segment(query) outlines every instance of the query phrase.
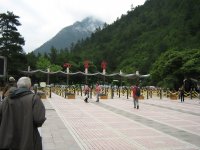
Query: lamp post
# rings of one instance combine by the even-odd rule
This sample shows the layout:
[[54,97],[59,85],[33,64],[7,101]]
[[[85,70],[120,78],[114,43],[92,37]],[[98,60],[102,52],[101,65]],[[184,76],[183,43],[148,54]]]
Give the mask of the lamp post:
[[139,71],[136,71],[137,81],[135,82],[138,82],[139,85],[140,80],[139,82],[140,78],[140,76]]
[[50,68],[47,68],[47,83],[49,86],[49,78]]
[[86,75],[85,80],[86,85],[87,83],[87,77],[89,65],[89,60],[85,60],[84,63],[85,73]]
[[102,74],[103,72],[103,81],[104,83],[103,82],[104,86],[104,91],[106,95],[105,81],[105,76],[106,72],[107,62],[103,60],[101,63],[101,68],[103,69]]
[[30,70],[31,70],[29,65],[28,68],[28,78],[30,75]]
[[69,69],[71,66],[71,64],[69,63],[64,63],[63,67],[64,66],[65,69],[66,67],[67,77],[67,86],[69,83]]
[[122,88],[122,75],[123,73],[120,69],[119,75],[120,73],[120,85]]
[[30,66],[28,66],[28,72],[30,72]]
[[106,72],[107,62],[103,60],[101,63],[101,68],[103,69],[104,81],[104,86],[105,84],[105,76]]

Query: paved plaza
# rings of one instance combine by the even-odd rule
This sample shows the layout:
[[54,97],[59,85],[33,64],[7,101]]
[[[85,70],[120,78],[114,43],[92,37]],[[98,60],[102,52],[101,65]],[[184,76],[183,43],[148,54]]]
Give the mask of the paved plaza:
[[46,113],[47,119],[42,128],[41,129],[44,150],[200,150],[200,104],[198,99],[186,99],[184,103],[182,103],[178,100],[162,99],[155,98],[140,100],[140,109],[134,109],[132,99],[120,98],[101,100],[99,103],[95,102],[95,97],[89,100],[89,103],[85,103],[82,96],[77,96],[76,99],[66,99],[58,95],[52,94],[52,98],[43,99],[46,109]]

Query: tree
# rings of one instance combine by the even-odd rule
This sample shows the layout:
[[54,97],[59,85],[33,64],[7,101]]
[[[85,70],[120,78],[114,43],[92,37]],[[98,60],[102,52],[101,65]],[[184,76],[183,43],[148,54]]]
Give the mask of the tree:
[[41,56],[37,62],[36,65],[37,69],[40,69],[44,71],[47,71],[48,67],[49,69],[51,65],[50,61],[43,56]]
[[63,70],[62,69],[62,67],[58,65],[52,64],[50,67],[50,71],[54,72],[59,71]]
[[49,54],[50,59],[51,63],[56,64],[57,56],[58,55],[57,52],[56,48],[52,47],[51,48],[51,52]]
[[17,29],[18,28],[16,27],[21,25],[19,21],[18,22],[19,16],[14,15],[12,12],[7,11],[7,13],[4,13],[0,14],[0,55],[7,57],[7,64],[8,74],[13,74],[11,75],[17,74],[17,72],[26,62],[25,53],[23,52],[22,45],[26,44],[25,43],[24,39],[20,34]]
[[36,69],[36,65],[37,59],[41,56],[37,57],[34,53],[35,52],[30,52],[32,53],[28,53],[26,56],[27,60],[27,65],[30,66],[31,69],[34,70]]
[[159,86],[165,87],[173,89],[176,89],[182,85],[185,78],[192,78],[197,79],[199,78],[200,70],[200,65],[199,67],[200,61],[200,50],[198,49],[178,50],[174,50],[172,49],[162,54],[157,60],[154,64],[150,74],[151,74],[152,83],[155,85],[155,84]]
[[54,72],[57,71],[61,71],[62,69],[62,67],[58,65],[52,64],[51,63],[48,59],[43,56],[41,56],[37,62],[36,65],[37,69],[40,69],[44,71],[48,71],[47,70],[49,67],[50,71]]

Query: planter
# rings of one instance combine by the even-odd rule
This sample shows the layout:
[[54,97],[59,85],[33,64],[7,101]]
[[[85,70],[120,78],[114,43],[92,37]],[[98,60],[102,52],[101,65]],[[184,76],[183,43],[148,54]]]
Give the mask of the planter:
[[102,95],[101,94],[100,99],[108,99],[108,96],[106,95]]
[[170,97],[171,100],[177,100],[178,98],[178,96],[174,94],[171,94]]
[[139,96],[138,100],[139,99],[140,100],[144,100],[144,96],[143,95]]
[[41,99],[46,99],[47,98],[45,94],[42,94],[41,97]]
[[71,95],[67,95],[67,99],[75,99],[75,94]]
[[37,95],[39,95],[41,99],[46,99],[47,98],[45,92],[39,91],[37,91]]
[[66,93],[67,100],[68,99],[75,99],[75,94],[73,93]]

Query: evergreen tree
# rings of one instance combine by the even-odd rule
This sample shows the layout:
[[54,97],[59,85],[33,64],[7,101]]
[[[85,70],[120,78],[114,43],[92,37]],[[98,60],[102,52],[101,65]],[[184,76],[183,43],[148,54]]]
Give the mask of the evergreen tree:
[[11,12],[7,11],[7,13],[4,13],[0,14],[0,55],[5,56],[7,59],[7,65],[8,75],[16,75],[18,69],[25,65],[23,64],[26,63],[25,54],[23,51],[22,47],[25,43],[24,39],[20,34],[17,29],[18,28],[16,27],[21,25],[19,21],[18,22],[19,17],[15,15]]
[[30,66],[31,70],[35,70],[36,68],[36,64],[37,60],[41,57],[39,55],[38,57],[33,53],[35,52],[30,52],[32,53],[28,53],[26,56],[27,60],[27,65]]
[[56,64],[57,56],[58,55],[57,52],[56,48],[52,47],[51,48],[51,53],[49,55],[50,60],[52,64]]

